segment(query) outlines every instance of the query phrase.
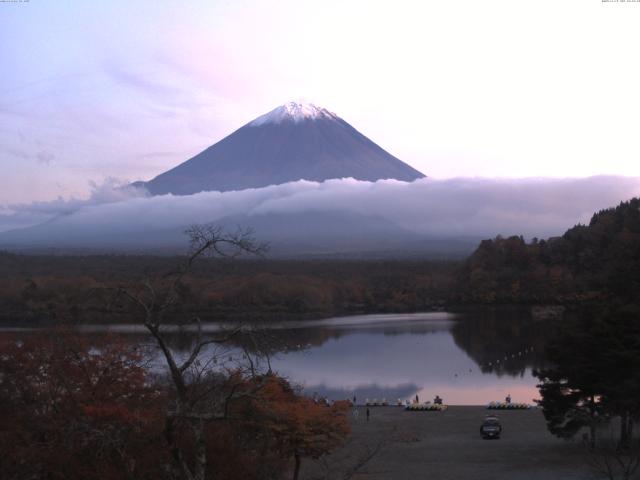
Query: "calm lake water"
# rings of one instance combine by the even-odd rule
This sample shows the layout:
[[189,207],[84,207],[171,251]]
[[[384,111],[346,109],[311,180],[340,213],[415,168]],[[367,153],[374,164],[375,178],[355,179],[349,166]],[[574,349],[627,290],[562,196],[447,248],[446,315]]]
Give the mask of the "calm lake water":
[[[513,401],[530,403],[539,396],[532,370],[545,364],[541,355],[548,335],[551,330],[547,324],[520,313],[503,311],[471,313],[460,315],[445,313],[366,315],[297,322],[270,323],[267,332],[271,366],[273,370],[302,386],[309,395],[316,394],[335,400],[356,397],[359,404],[367,398],[386,399],[390,402],[414,398],[417,393],[421,401],[430,400],[437,394],[449,405],[479,405],[502,400],[510,393]],[[204,352],[203,358],[215,356],[217,366],[242,359],[242,351],[237,346],[231,349],[211,349]],[[116,326],[109,328],[133,336],[143,333],[131,326]],[[176,338],[173,347],[178,351],[186,351],[190,341]],[[217,330],[218,325],[208,324],[206,330],[210,332]],[[86,331],[104,330],[104,326],[91,326]],[[249,339],[237,340],[251,349]],[[143,344],[142,336],[135,340]]]
[[351,398],[355,394],[359,402],[374,398],[385,398],[391,402],[413,398],[417,394],[421,400],[432,400],[436,394],[452,405],[476,405],[504,399],[509,393],[514,401],[529,403],[539,396],[531,369],[543,363],[537,352],[543,350],[544,339],[532,333],[538,326],[529,320],[518,318],[501,318],[472,315],[457,318],[447,312],[409,315],[373,315],[330,319],[290,329],[286,334],[296,349],[276,354],[270,363],[277,372],[305,386],[306,391],[333,399]]

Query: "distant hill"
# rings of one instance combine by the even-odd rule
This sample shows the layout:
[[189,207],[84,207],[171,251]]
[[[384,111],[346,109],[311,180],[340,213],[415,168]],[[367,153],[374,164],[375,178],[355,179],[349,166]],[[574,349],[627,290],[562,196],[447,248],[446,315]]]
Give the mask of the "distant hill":
[[[276,258],[444,258],[463,258],[471,252],[480,239],[475,237],[443,238],[417,234],[381,217],[340,211],[307,211],[300,213],[239,214],[221,218],[214,223],[230,231],[240,227],[253,229],[256,239],[270,244],[269,257]],[[167,226],[156,222],[106,221],[99,215],[88,215],[79,226],[72,217],[60,216],[48,222],[34,226],[0,233],[0,248],[23,252],[48,253],[55,251],[66,253],[94,253],[117,252],[161,254],[182,253],[188,244],[184,231],[190,224]]]
[[637,303],[640,296],[640,198],[634,198],[613,208],[605,209],[594,214],[588,225],[578,225],[566,231],[565,235],[544,240],[533,239],[529,244],[521,237],[498,238],[483,241],[467,261],[461,273],[459,291],[463,301],[485,303],[560,302],[611,301],[625,303]]
[[289,102],[252,121],[190,159],[146,182],[136,182],[136,186],[145,186],[153,196],[168,193],[185,195],[206,191],[225,191],[264,187],[302,179],[315,181],[351,177],[361,180],[395,179],[410,181],[426,176],[388,153],[335,114],[312,104]]

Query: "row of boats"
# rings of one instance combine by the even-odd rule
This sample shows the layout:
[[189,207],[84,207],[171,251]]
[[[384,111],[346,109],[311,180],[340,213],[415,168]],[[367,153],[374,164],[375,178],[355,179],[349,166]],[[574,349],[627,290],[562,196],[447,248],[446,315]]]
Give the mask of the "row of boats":
[[504,410],[511,410],[528,409],[532,408],[532,405],[524,403],[510,402],[491,402],[487,405],[487,409]]
[[[399,399],[393,405],[403,407],[407,410],[412,411],[443,411],[449,407],[441,403],[430,403],[432,402],[421,403],[415,402],[411,403]],[[498,401],[487,404],[486,408],[492,410],[525,410],[533,408],[533,406],[526,403],[512,402],[496,402]],[[391,405],[385,398],[381,399],[365,399],[365,406],[387,406]]]
[[405,406],[405,410],[412,411],[443,411],[447,410],[448,406],[443,404],[421,403],[413,403]]

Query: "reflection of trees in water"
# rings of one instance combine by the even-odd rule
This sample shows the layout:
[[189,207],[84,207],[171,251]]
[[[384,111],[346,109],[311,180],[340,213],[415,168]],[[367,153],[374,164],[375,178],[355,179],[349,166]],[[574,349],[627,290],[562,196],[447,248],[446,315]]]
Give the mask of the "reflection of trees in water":
[[[230,353],[216,352],[220,355],[233,355],[235,359],[243,350],[254,355],[272,357],[278,353],[303,351],[349,335],[368,334],[389,336],[404,335],[427,335],[444,331],[450,331],[457,346],[463,350],[479,365],[482,372],[500,375],[522,376],[528,368],[540,368],[545,366],[543,354],[546,342],[553,334],[554,329],[552,321],[533,320],[528,310],[500,308],[479,310],[464,314],[455,322],[427,321],[415,322],[393,321],[383,324],[344,325],[338,326],[323,325],[307,327],[298,325],[292,328],[282,325],[278,328],[266,328],[268,324],[258,323],[252,326],[251,334],[240,332],[234,335],[226,348]],[[193,331],[179,330],[166,334],[170,347],[177,352],[186,352],[193,348],[195,336]],[[131,342],[143,346],[152,342],[146,333],[129,333],[124,336]]]
[[452,330],[453,337],[456,344],[468,354],[479,366],[483,373],[493,373],[499,375],[523,376],[527,368],[539,368],[545,366],[544,351],[547,341],[552,338],[555,327],[552,320],[535,320],[527,309],[504,309],[481,310],[462,316]]
[[300,351],[313,347],[318,347],[330,340],[340,338],[342,335],[330,329],[320,328],[297,328],[293,329],[264,329],[253,332],[251,335],[243,334],[238,335],[233,341],[236,345],[245,348],[249,351],[259,353],[266,355],[274,355],[278,353]]
[[307,328],[275,329],[264,329],[254,332],[250,335],[241,334],[234,338],[235,344],[246,348],[253,353],[260,349],[262,353],[273,355],[277,353],[299,351],[314,347],[319,347],[331,340],[337,340],[345,336],[357,334],[375,334],[387,336],[406,335],[426,335],[450,329],[450,323],[445,324],[441,322],[396,322],[402,325],[387,325],[365,326],[350,325],[337,327],[323,326]]
[[[283,352],[300,351],[316,346],[320,346],[329,340],[339,338],[349,332],[322,328],[298,328],[296,329],[259,329],[253,330],[249,333],[240,331],[231,336],[227,344],[217,348],[219,354],[225,354],[224,351],[237,355],[239,351],[245,350],[249,353],[270,356]],[[178,354],[188,352],[193,348],[197,340],[195,332],[188,330],[178,330],[165,333],[168,346]],[[117,335],[126,342],[151,351],[156,347],[151,336],[144,332],[129,332]],[[89,333],[88,336],[101,337],[105,333]],[[203,339],[206,340],[215,334],[203,334]]]

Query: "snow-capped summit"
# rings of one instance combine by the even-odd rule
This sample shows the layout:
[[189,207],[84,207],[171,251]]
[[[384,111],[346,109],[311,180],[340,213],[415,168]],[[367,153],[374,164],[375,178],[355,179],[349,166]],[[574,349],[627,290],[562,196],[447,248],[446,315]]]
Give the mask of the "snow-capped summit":
[[279,123],[286,121],[300,122],[304,120],[314,120],[322,118],[337,119],[336,115],[326,109],[317,106],[311,103],[303,102],[297,102],[293,101],[284,104],[250,122],[248,125],[253,126],[259,126],[268,123]]
[[351,177],[355,179],[373,181],[381,179],[414,180],[425,176],[385,151],[335,114],[310,103],[289,102],[257,118],[192,158],[146,182],[138,182],[137,186],[144,186],[154,195],[168,193],[186,195],[204,191],[224,191],[257,188],[300,180],[322,181],[330,179]]

